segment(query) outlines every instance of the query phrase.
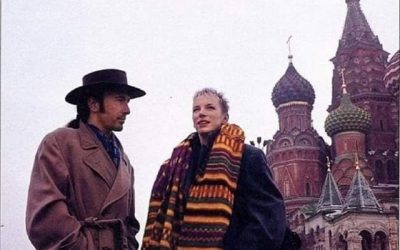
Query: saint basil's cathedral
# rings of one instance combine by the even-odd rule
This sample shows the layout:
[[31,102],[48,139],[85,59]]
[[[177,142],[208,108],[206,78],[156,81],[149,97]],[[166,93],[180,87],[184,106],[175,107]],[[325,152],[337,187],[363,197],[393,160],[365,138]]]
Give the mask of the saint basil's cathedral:
[[312,126],[311,117],[315,96],[313,85],[298,73],[289,54],[289,67],[274,87],[272,93],[272,101],[279,119],[279,129],[270,140],[265,142],[267,159],[277,184],[285,199],[287,218],[291,229],[297,233],[302,243],[301,249],[374,250],[399,250],[399,244],[399,89],[400,67],[400,51],[390,57],[371,28],[360,6],[360,0],[345,0],[347,7],[347,14],[343,30],[336,53],[331,60],[334,66],[332,80],[332,95],[331,104],[327,109],[329,113],[325,120],[325,131],[332,141],[332,145],[328,145]]

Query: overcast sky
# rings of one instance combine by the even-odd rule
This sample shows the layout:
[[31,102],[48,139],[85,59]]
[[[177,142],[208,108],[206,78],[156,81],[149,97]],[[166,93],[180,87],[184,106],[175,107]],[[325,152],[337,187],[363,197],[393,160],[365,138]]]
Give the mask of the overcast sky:
[[[75,0],[65,1],[43,0],[3,0],[1,18],[1,249],[33,249],[25,233],[25,212],[27,191],[33,159],[39,144],[45,134],[64,125],[75,116],[75,107],[66,103],[63,98],[71,90],[80,85],[82,76],[91,71],[106,68],[117,68],[127,71],[129,82],[145,90],[147,95],[130,103],[131,113],[122,132],[117,134],[121,141],[135,168],[137,196],[136,200],[137,216],[142,226],[138,238],[141,242],[151,187],[160,164],[169,157],[173,147],[193,130],[191,119],[192,96],[195,91],[204,87],[212,87],[224,92],[231,105],[230,122],[240,125],[246,132],[246,142],[260,136],[264,139],[271,139],[278,128],[277,115],[271,101],[271,93],[275,84],[284,73],[288,65],[288,50],[287,39],[291,35],[291,47],[294,57],[293,62],[298,72],[312,84],[317,94],[312,114],[314,126],[320,135],[330,142],[323,128],[327,108],[331,100],[331,81],[333,66],[329,60],[334,56],[341,36],[347,10],[345,0],[237,0],[233,1],[213,0],[177,0],[115,1],[105,0],[89,1]],[[372,29],[390,56],[399,49],[399,0],[361,0],[361,6]]]

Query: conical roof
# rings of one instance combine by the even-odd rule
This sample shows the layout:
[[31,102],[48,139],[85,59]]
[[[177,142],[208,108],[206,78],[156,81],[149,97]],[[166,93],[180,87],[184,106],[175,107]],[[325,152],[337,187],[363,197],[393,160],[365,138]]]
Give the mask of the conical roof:
[[318,202],[317,208],[317,212],[324,211],[328,211],[341,210],[343,207],[343,200],[340,192],[335,181],[330,169],[328,169],[328,172],[326,176],[321,195]]
[[369,185],[361,171],[358,165],[358,159],[356,155],[356,172],[354,176],[351,184],[345,199],[345,202],[343,210],[346,211],[350,210],[363,211],[377,211],[381,212],[382,209]]
[[314,90],[311,84],[297,72],[295,68],[291,62],[290,62],[288,67],[285,73],[275,85],[272,94],[272,101],[275,107],[277,107],[281,104],[293,101],[302,101],[306,102],[311,105],[314,105],[315,95]]
[[344,27],[341,39],[339,45],[339,50],[352,48],[361,46],[366,47],[380,48],[382,47],[377,36],[376,37],[370,27],[366,18],[360,7],[360,0],[346,0],[347,8],[347,13]]
[[340,132],[349,131],[359,131],[365,133],[370,129],[371,125],[371,115],[366,111],[354,105],[351,101],[350,97],[348,93],[344,93],[341,99],[341,102],[338,108],[334,110],[330,113],[325,121],[325,130],[330,137]]

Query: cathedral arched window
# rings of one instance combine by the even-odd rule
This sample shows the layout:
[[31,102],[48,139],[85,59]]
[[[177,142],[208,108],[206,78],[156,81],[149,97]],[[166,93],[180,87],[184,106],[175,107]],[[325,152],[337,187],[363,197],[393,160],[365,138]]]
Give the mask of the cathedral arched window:
[[376,176],[379,182],[383,182],[385,179],[385,173],[383,164],[381,160],[376,160],[375,163],[375,170]]
[[398,167],[396,170],[396,165],[394,161],[393,160],[389,160],[387,163],[387,167],[388,179],[391,180],[398,180],[399,176],[398,175]]
[[383,113],[382,109],[378,107],[378,109],[376,111],[378,115],[373,121],[373,127],[378,130],[383,131],[387,130],[388,126],[387,125],[387,117],[386,117],[382,115]]
[[288,139],[284,139],[280,141],[279,146],[282,147],[287,147],[291,145],[290,141]]
[[339,239],[337,243],[337,249],[349,250],[348,249],[347,242],[345,238],[341,233],[339,236]]
[[374,239],[374,243],[375,249],[383,250],[387,250],[388,249],[387,245],[388,246],[387,238],[385,233],[381,231],[378,231],[375,235]]
[[301,144],[302,145],[311,145],[310,141],[308,139],[303,138],[303,140],[302,138],[300,142]]
[[360,236],[362,237],[361,244],[361,250],[372,250],[372,237],[369,231],[364,230],[360,232]]

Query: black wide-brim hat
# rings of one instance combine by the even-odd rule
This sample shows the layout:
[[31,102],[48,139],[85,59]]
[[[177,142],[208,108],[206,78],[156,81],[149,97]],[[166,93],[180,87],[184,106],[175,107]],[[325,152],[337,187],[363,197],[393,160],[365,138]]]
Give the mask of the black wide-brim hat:
[[93,90],[94,91],[101,88],[105,90],[109,89],[115,91],[121,92],[127,94],[131,99],[140,97],[146,95],[145,91],[133,86],[128,85],[127,79],[126,72],[121,70],[115,69],[105,69],[92,72],[84,76],[82,80],[83,85],[74,89],[67,94],[65,98],[66,102],[76,105],[83,101],[84,95]]

